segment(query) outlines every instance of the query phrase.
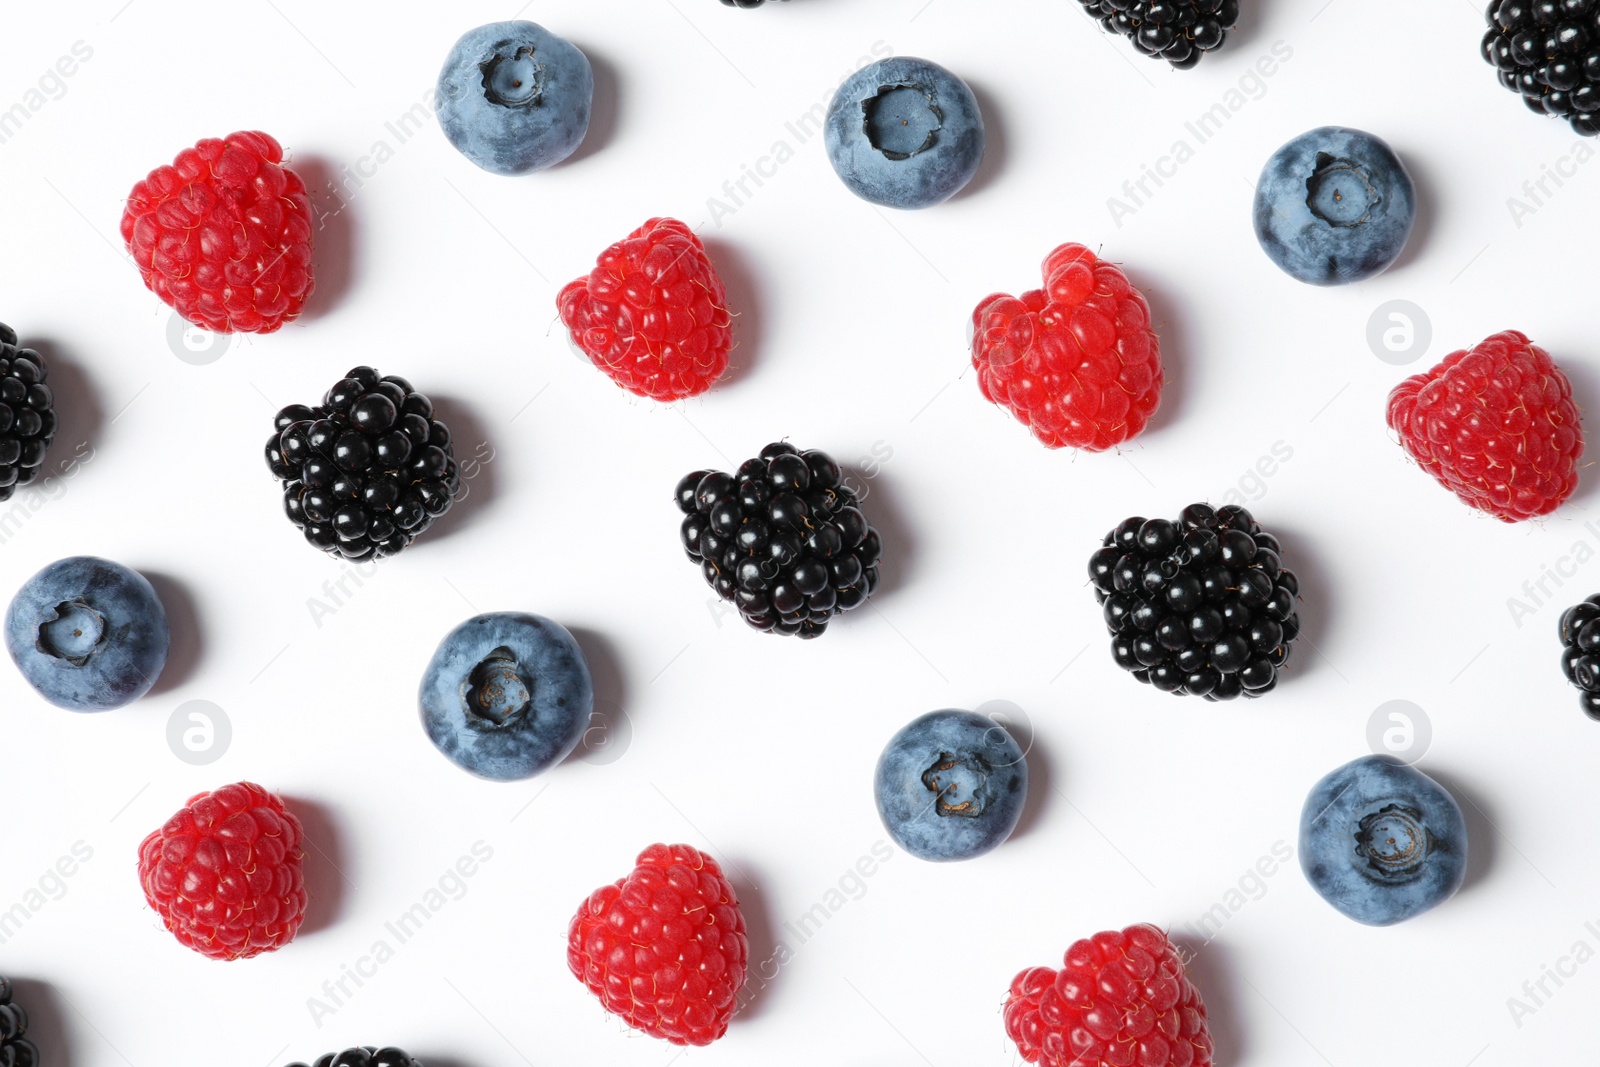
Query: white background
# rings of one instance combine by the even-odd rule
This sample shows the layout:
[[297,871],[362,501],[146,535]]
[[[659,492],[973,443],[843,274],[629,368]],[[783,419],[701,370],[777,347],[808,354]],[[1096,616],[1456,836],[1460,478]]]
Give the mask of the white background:
[[[511,4],[102,1],[12,6],[0,39],[0,109],[19,101],[80,40],[94,55],[0,147],[0,317],[50,351],[64,420],[54,459],[89,444],[94,458],[46,494],[0,551],[0,587],[68,554],[102,554],[161,577],[178,644],[159,691],[125,711],[82,717],[45,706],[8,666],[0,672],[6,821],[0,909],[10,908],[79,840],[94,856],[0,948],[0,971],[20,979],[49,1067],[276,1066],[355,1043],[400,1043],[435,1067],[672,1063],[679,1050],[623,1030],[566,971],[565,926],[578,903],[654,840],[692,842],[724,860],[744,901],[758,962],[783,939],[794,953],[719,1044],[683,1057],[704,1064],[1011,1064],[999,1009],[1010,977],[1097,930],[1150,920],[1182,932],[1295,830],[1304,794],[1325,771],[1367,752],[1367,719],[1385,700],[1411,699],[1427,711],[1435,739],[1422,764],[1462,798],[1473,840],[1468,887],[1450,904],[1397,929],[1362,929],[1320,902],[1292,864],[1274,874],[1195,961],[1223,1063],[1491,1065],[1590,1058],[1600,965],[1586,966],[1520,1021],[1506,1005],[1600,921],[1595,725],[1558,672],[1557,613],[1600,586],[1593,561],[1518,626],[1506,602],[1582,542],[1600,548],[1593,475],[1551,520],[1511,527],[1469,511],[1412,466],[1383,426],[1384,396],[1399,378],[1503,327],[1527,330],[1570,372],[1581,402],[1600,396],[1589,249],[1598,166],[1585,165],[1519,226],[1506,202],[1576,145],[1564,125],[1531,117],[1478,57],[1482,12],[1465,0],[1245,0],[1243,28],[1195,71],[1174,73],[1104,38],[1070,0],[801,0],[745,12],[708,0],[548,0],[524,12],[586,50],[598,71],[597,119],[579,158],[541,176],[497,178],[468,165],[431,125],[402,145],[386,127],[425,97],[454,38]],[[1111,525],[1240,489],[1303,579],[1305,635],[1281,687],[1265,701],[1216,706],[1142,689],[1113,666],[1083,563]],[[116,233],[124,197],[137,178],[197,139],[257,127],[282,140],[326,211],[312,314],[277,336],[238,340],[210,366],[183,363],[168,346],[168,311],[142,287]],[[312,400],[359,362],[404,375],[442,400],[463,456],[485,443],[494,454],[454,516],[317,624],[308,603],[343,572],[289,528],[260,453],[279,405]],[[719,613],[678,546],[671,488],[686,470],[736,463],[778,437],[876,465],[865,507],[889,546],[881,595],[812,644],[768,638]],[[1048,452],[979,395],[966,365],[965,318],[985,293],[1037,286],[1039,261],[1067,239],[1100,247],[1150,293],[1170,380],[1157,421],[1121,456]],[[555,290],[651,214],[710,223],[708,201],[783,138],[798,154],[707,235],[739,316],[738,374],[703,399],[666,408],[630,398],[570,354],[555,324]],[[414,689],[438,638],[474,611],[533,609],[581,631],[604,707],[624,709],[632,737],[521,785],[480,783],[437,756],[418,727]],[[307,821],[313,916],[291,948],[244,963],[215,963],[179,948],[144,904],[135,875],[136,844],[193,793],[242,778],[282,791]],[[1000,699],[1025,708],[1035,730],[1031,803],[1017,838],[980,862],[936,867],[897,853],[803,946],[786,931],[881,839],[869,778],[882,743],[915,714]],[[971,191],[918,215],[876,211],[838,185],[820,146],[785,132],[875,46],[938,60],[972,83],[989,121],[989,159]],[[1374,281],[1331,292],[1295,284],[1260,254],[1249,228],[1251,182],[1274,147],[1325,122],[1366,128],[1387,138],[1415,173],[1423,212],[1402,264]],[[307,1005],[480,840],[494,858],[319,1029]],[[1117,226],[1105,205],[1282,41],[1293,55],[1144,206]],[[232,748],[211,767],[189,767],[167,748],[167,718],[188,700],[212,700],[232,719]],[[1425,361],[1400,369],[1368,350],[1368,317],[1397,297],[1425,308],[1436,336]],[[1250,474],[1279,441],[1293,453],[1268,479]],[[326,184],[360,165],[342,211]]]

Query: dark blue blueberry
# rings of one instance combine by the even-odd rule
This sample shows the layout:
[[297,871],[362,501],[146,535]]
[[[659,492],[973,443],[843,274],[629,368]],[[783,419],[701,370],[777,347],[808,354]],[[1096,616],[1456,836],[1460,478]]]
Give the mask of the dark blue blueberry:
[[1321,127],[1293,139],[1272,155],[1259,177],[1254,204],[1254,228],[1263,249],[1282,270],[1298,280],[1317,285],[1337,285],[1360,281],[1381,273],[1399,257],[1412,230],[1416,212],[1414,184],[1402,162],[1383,140],[1361,131],[1339,127]]
[[507,781],[531,777],[553,766],[572,751],[588,726],[593,702],[592,680],[584,655],[569,631],[549,619],[523,612],[478,615],[457,627],[442,641],[423,677],[419,698],[422,721],[427,734],[443,754],[465,770],[488,779]]
[[830,105],[825,125],[825,143],[829,159],[844,184],[858,196],[882,206],[905,209],[925,208],[944,202],[969,183],[978,171],[985,150],[985,131],[977,102],[968,86],[951,72],[929,61],[907,57],[890,57],[860,70],[841,86]]
[[929,861],[965,860],[981,855],[1003,843],[1014,830],[1026,800],[1028,775],[1024,751],[996,720],[971,712],[946,709],[923,715],[899,731],[891,740],[878,761],[875,774],[875,797],[880,816],[891,837],[909,853]]
[[590,120],[594,84],[590,62],[576,46],[529,21],[511,21],[488,24],[468,32],[455,44],[440,74],[437,90],[437,118],[447,138],[467,158],[485,170],[501,175],[520,175],[548,168],[570,156],[584,139]]
[[1407,920],[1446,901],[1462,886],[1466,870],[1468,839],[1462,812],[1449,792],[1428,776],[1392,756],[1374,755],[1351,762],[1323,778],[1310,792],[1301,817],[1299,842],[1301,867],[1312,887],[1331,905],[1350,918],[1367,925],[1386,926]]
[[51,564],[30,579],[11,602],[4,621],[8,651],[27,681],[50,703],[69,710],[88,712],[120,708],[142,698],[158,679],[167,659],[170,637],[166,613],[151,584],[142,575],[119,564],[94,557],[73,557]]

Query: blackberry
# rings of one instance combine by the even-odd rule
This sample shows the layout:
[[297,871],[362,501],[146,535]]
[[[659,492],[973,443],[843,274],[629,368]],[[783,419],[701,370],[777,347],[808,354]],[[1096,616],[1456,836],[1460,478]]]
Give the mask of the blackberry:
[[25,1037],[28,1026],[28,1016],[21,1006],[13,1002],[11,985],[8,979],[0,977],[0,1067],[37,1067],[40,1057],[39,1051],[32,1041]]
[[1575,132],[1589,137],[1600,133],[1600,0],[1492,0],[1487,12],[1489,27],[1480,47],[1484,58],[1496,67],[1501,85],[1520,94],[1525,104],[1536,113],[1568,119]]
[[1239,0],[1080,0],[1087,13],[1098,20],[1106,31],[1127,37],[1138,52],[1168,61],[1175,69],[1188,69],[1197,65],[1203,54],[1221,47],[1228,31],[1236,25],[1239,15]]
[[1569,682],[1580,690],[1580,705],[1589,717],[1600,721],[1600,593],[1566,610],[1559,620],[1559,635],[1563,646],[1562,669]]
[[735,605],[746,622],[758,630],[807,638],[821,636],[831,617],[862,605],[878,585],[882,542],[859,508],[859,495],[845,483],[840,468],[827,454],[816,450],[801,452],[784,442],[770,444],[733,474],[717,471],[695,471],[678,482],[676,501],[685,514],[680,537],[690,559],[701,566],[704,577],[721,598]]
[[321,406],[292,405],[279,412],[265,451],[268,467],[284,483],[284,508],[290,520],[315,547],[353,561],[390,557],[400,552],[449,510],[460,488],[460,472],[453,456],[449,428],[435,419],[433,403],[402,377],[382,377],[371,367],[356,367],[328,391]]
[[732,6],[740,8],[756,8],[762,6],[764,0],[722,0],[722,3],[727,6]]
[[[370,1045],[346,1049],[341,1052],[324,1054],[316,1060],[312,1067],[424,1067],[421,1063],[399,1048],[391,1047],[377,1048]],[[302,1063],[295,1063],[289,1067],[307,1067]]]
[[1201,502],[1185,508],[1178,521],[1132,517],[1114,528],[1090,559],[1089,572],[1112,639],[1112,653],[1117,664],[1162,691],[1220,700],[1259,696],[1273,689],[1300,630],[1296,607],[1300,584],[1293,573],[1283,567],[1277,539],[1264,531],[1245,508],[1230,505],[1215,509]]
[[44,357],[32,349],[18,347],[18,335],[8,326],[0,322],[0,502],[10,500],[17,487],[29,484],[38,478],[47,451],[56,433],[58,422],[53,406],[53,393],[46,383],[47,373]]

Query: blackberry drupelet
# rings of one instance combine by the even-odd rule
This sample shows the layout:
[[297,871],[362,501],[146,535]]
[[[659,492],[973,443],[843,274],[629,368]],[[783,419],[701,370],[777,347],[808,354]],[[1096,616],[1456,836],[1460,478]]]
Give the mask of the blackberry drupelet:
[[37,1067],[40,1057],[39,1049],[25,1036],[28,1026],[28,1016],[20,1005],[13,1003],[11,985],[8,979],[0,977],[0,1067]]
[[56,433],[58,422],[53,407],[53,393],[46,383],[47,373],[44,357],[32,349],[18,347],[18,335],[8,326],[0,322],[0,502],[10,500],[17,487],[29,484],[38,478],[47,451]]
[[1088,14],[1098,20],[1106,31],[1127,37],[1138,52],[1168,61],[1175,69],[1188,69],[1197,65],[1203,54],[1221,47],[1228,31],[1236,25],[1239,15],[1239,0],[1080,0]]
[[[341,1052],[324,1054],[315,1061],[314,1067],[424,1067],[421,1063],[399,1048],[391,1047],[378,1048],[371,1046],[349,1048]],[[305,1063],[295,1063],[288,1067],[306,1067]]]
[[328,391],[321,406],[292,405],[279,412],[265,452],[269,468],[284,484],[284,506],[289,519],[315,547],[354,561],[389,557],[401,552],[450,509],[460,488],[460,472],[453,456],[449,428],[434,418],[433,403],[401,377],[382,377],[371,367],[356,367]]
[[701,566],[705,578],[721,598],[734,604],[748,625],[764,631],[813,639],[824,632],[831,617],[862,605],[878,585],[881,538],[861,513],[858,494],[845,483],[840,468],[828,455],[818,450],[802,451],[777,441],[740,466],[735,474],[698,470],[679,481],[676,502],[685,514],[680,537],[690,559]]
[[1600,593],[1566,610],[1559,620],[1559,635],[1563,646],[1562,663],[1563,672],[1571,684],[1580,690],[1580,705],[1590,718],[1600,720]]
[[[764,0],[722,0],[722,3],[727,6],[732,6],[740,8],[756,8],[762,6]],[[778,0],[773,0],[773,2],[778,2]]]
[[1116,527],[1090,559],[1089,572],[1108,627],[1117,664],[1162,691],[1220,700],[1259,696],[1273,689],[1299,632],[1296,604],[1300,585],[1294,574],[1283,567],[1277,539],[1264,531],[1245,508],[1230,505],[1215,509],[1201,502],[1185,508],[1178,521],[1132,517]]
[[1575,132],[1589,137],[1600,133],[1600,0],[1491,0],[1487,13],[1489,28],[1480,46],[1484,58],[1497,68],[1500,84],[1520,94],[1525,104],[1536,113],[1567,119]]

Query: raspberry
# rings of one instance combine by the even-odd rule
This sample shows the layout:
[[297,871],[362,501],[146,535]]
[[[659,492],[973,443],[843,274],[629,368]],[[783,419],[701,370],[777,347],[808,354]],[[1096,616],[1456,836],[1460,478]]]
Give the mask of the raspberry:
[[1580,413],[1573,401],[1569,381],[1546,352],[1518,331],[1503,331],[1471,349],[1454,352],[1430,370],[1402,381],[1389,395],[1387,422],[1419,465],[1468,504],[1510,523],[1551,513],[1573,493],[1577,483],[1577,464],[1584,447]]
[[1077,941],[1066,951],[1061,971],[1039,966],[1022,971],[1012,982],[1004,1011],[1005,1029],[1026,1062],[1059,1067],[1211,1067],[1212,1047],[1204,1004],[1188,978],[1176,947],[1155,927],[1143,924]]
[[209,958],[225,960],[247,958],[288,945],[301,925],[308,898],[303,884],[300,823],[277,796],[246,781],[195,796],[160,829],[149,835],[140,846],[139,875],[147,900],[179,942]]
[[312,211],[302,179],[282,163],[283,150],[273,138],[262,132],[238,132],[225,139],[205,139],[179,153],[173,165],[159,167],[133,187],[121,224],[122,234],[148,288],[192,324],[217,333],[271,333],[298,316],[313,289],[311,258]]
[[1019,298],[997,293],[982,300],[973,315],[972,359],[984,397],[1008,409],[1049,448],[1072,447],[1102,452],[1138,435],[1158,406],[1163,382],[1158,339],[1151,329],[1149,307],[1118,267],[1103,261],[1081,244],[1064,244],[1051,253],[1043,265],[1045,289],[1027,291]]
[[725,1034],[746,976],[748,947],[744,921],[733,888],[713,859],[690,846],[654,844],[641,853],[630,876],[594,892],[580,907],[569,928],[568,963],[573,973],[613,1012],[635,1028],[678,1045],[706,1045]]
[[725,289],[699,238],[682,222],[668,218],[654,218],[600,255],[593,272],[566,285],[557,297],[560,315],[574,342],[592,362],[621,387],[641,397],[670,401],[702,394],[725,373],[732,344]]

